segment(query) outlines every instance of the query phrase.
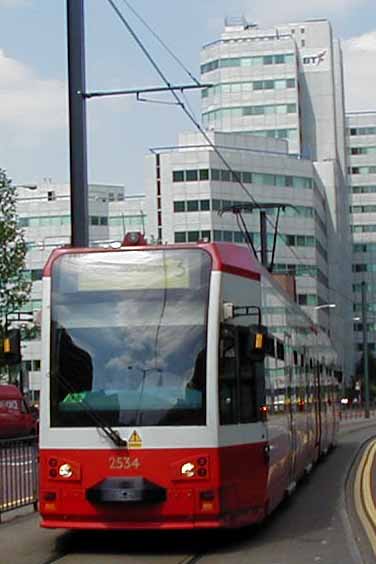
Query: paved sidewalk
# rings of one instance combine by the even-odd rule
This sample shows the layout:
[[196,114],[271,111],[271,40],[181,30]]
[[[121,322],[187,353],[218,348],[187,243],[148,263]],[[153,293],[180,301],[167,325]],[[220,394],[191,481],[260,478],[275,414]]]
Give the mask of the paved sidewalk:
[[53,530],[41,529],[39,526],[39,514],[35,513],[30,515],[19,516],[10,521],[4,523],[0,525],[0,560],[1,564],[11,564],[15,563],[34,564],[42,564],[52,558],[55,552],[56,540],[62,534],[62,530]]

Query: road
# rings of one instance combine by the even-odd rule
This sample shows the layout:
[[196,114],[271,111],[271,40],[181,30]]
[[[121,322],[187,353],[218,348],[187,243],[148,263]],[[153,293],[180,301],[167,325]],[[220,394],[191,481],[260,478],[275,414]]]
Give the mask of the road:
[[351,500],[347,503],[345,499],[345,490],[352,496],[352,462],[360,452],[360,446],[375,434],[376,425],[371,424],[366,428],[342,431],[338,447],[314,469],[309,478],[299,486],[295,494],[274,513],[262,526],[251,527],[238,531],[222,531],[198,533],[140,532],[69,532],[38,529],[38,516],[24,517],[0,526],[0,563],[5,564],[80,564],[194,564],[247,564],[251,563],[260,564],[357,564],[374,562],[368,551],[361,549],[362,559],[356,541],[366,543]]

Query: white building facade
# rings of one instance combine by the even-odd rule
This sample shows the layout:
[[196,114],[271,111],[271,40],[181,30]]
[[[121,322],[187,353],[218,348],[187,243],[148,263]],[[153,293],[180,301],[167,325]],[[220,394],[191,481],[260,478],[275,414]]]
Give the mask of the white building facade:
[[[33,400],[38,402],[40,385],[40,370],[41,348],[40,336],[37,330],[30,330],[32,323],[26,321],[27,313],[37,317],[42,307],[42,271],[48,257],[54,248],[70,244],[71,236],[70,211],[70,184],[62,184],[42,183],[31,191],[20,188],[17,192],[17,212],[20,226],[23,227],[27,246],[25,277],[32,282],[30,301],[22,308],[21,317],[23,321],[13,321],[14,326],[22,326],[22,356],[27,377],[27,383]],[[124,187],[115,185],[91,184],[89,188],[89,236],[92,245],[108,244],[122,240],[126,231],[144,231],[146,223],[144,208],[144,195],[125,196]]]
[[367,338],[369,350],[374,354],[376,350],[376,211],[376,111],[370,112],[347,113],[347,141],[349,156],[349,164],[348,173],[351,202],[350,212],[351,216],[351,226],[353,238],[353,281],[354,303],[354,331],[356,354],[358,360],[363,349],[363,327],[361,299],[361,284],[365,281],[366,291]]
[[[299,167],[309,167],[309,176],[320,194],[324,196],[325,218],[317,201],[310,202],[314,214],[323,220],[322,234],[317,236],[315,222],[307,221],[301,232],[301,218],[284,219],[280,229],[290,242],[295,242],[293,252],[279,243],[277,268],[300,272],[317,267],[316,281],[298,280],[299,303],[336,304],[335,309],[323,308],[320,314],[328,317],[327,326],[338,349],[347,379],[353,371],[352,338],[351,238],[348,213],[349,201],[346,179],[345,123],[341,48],[333,36],[330,24],[325,19],[263,28],[242,21],[227,25],[219,40],[204,46],[201,53],[201,81],[213,85],[202,91],[202,123],[208,132],[233,134],[222,139],[215,135],[218,150],[224,153],[234,171],[253,173],[252,193],[257,201],[279,201],[282,195],[279,183],[282,177],[300,176]],[[248,199],[231,179],[231,171],[223,171],[214,153],[199,147],[196,139],[196,149],[186,150],[187,138],[181,138],[178,147],[164,154],[154,154],[154,165],[149,164],[147,193],[154,194],[148,213],[150,232],[161,241],[192,240],[209,235],[213,238],[234,239],[234,226],[229,230],[229,219],[213,217],[208,224],[197,223],[194,213],[208,216],[201,191],[212,207],[239,198]],[[298,207],[302,204],[298,190],[282,191],[286,202]],[[296,243],[306,243],[305,239],[293,237],[312,237],[319,250],[315,253],[306,248],[302,254]],[[197,161],[205,152],[211,157],[201,164]],[[266,139],[264,145],[258,145],[255,136]],[[174,213],[173,225],[168,219],[168,213]],[[234,147],[243,148],[236,157]],[[166,192],[166,186],[170,186],[171,193]],[[254,233],[260,229],[255,224]],[[247,144],[248,134],[252,140]]]
[[[245,243],[234,213],[221,213],[222,209],[232,205],[274,203],[284,203],[288,206],[281,214],[274,271],[278,273],[293,273],[296,277],[298,302],[325,331],[335,337],[341,335],[344,328],[329,308],[316,309],[319,305],[329,304],[331,299],[329,280],[328,240],[334,232],[321,173],[316,163],[289,154],[287,141],[248,135],[209,132],[210,145],[201,134],[188,133],[179,135],[179,145],[162,151],[152,150],[152,154],[146,157],[146,211],[148,219],[147,236],[152,240],[158,240],[163,243],[186,243],[204,240]],[[242,214],[251,235],[256,249],[260,250],[259,210]],[[271,256],[276,211],[267,214],[269,260]],[[340,361],[343,367],[345,362],[342,342],[338,337],[337,344]],[[227,168],[216,152],[217,148],[232,170]],[[238,178],[249,193],[243,189]]]
[[287,140],[290,154],[313,161],[321,185],[326,195],[328,206],[328,225],[329,236],[325,250],[328,256],[329,303],[336,303],[336,308],[331,313],[335,330],[333,337],[343,342],[337,345],[345,352],[344,364],[347,377],[351,374],[353,365],[352,346],[351,236],[348,210],[347,167],[342,54],[339,41],[335,39],[329,22],[324,19],[278,25],[264,29],[245,22],[226,25],[224,32],[219,40],[203,47],[201,54],[201,81],[214,85],[202,92],[202,117],[204,126],[209,130],[247,133]]

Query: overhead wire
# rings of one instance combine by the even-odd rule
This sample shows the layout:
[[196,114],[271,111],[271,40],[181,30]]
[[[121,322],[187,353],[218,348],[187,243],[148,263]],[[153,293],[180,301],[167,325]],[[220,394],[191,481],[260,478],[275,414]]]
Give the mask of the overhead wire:
[[[261,206],[249,191],[241,180],[238,174],[233,170],[231,166],[212,141],[206,132],[191,113],[187,109],[187,108],[181,100],[176,92],[172,89],[171,84],[140,40],[113,0],[107,0],[116,13],[123,24],[129,32],[156,71],[167,87],[171,89],[170,91],[177,103],[202,135],[208,144],[214,151],[218,157],[231,173],[238,183],[258,209],[263,209]],[[274,227],[273,223],[267,216],[267,220],[272,227]]]
[[167,45],[139,13],[135,10],[131,4],[126,0],[121,0],[135,16],[148,30],[153,36],[163,47],[192,80],[194,82],[199,86],[200,82],[191,72],[177,56]]
[[[203,137],[209,146],[215,153],[219,159],[231,173],[233,177],[249,198],[259,210],[263,209],[262,205],[254,197],[241,180],[237,172],[233,170],[227,160],[212,141],[207,133],[202,127],[191,111],[187,109],[188,105],[183,103],[169,81],[152,56],[143,44],[114,1],[115,0],[106,0],[110,5],[157,73],[170,91],[176,101],[176,105],[180,107]],[[136,11],[127,0],[121,0],[164,47],[174,59],[183,68],[196,84],[200,84],[197,80],[181,62],[178,58],[159,37],[146,22]],[[282,234],[278,232],[277,236],[285,245],[301,265],[306,265],[302,260],[309,260],[313,257],[301,257],[296,253],[292,247],[287,245]],[[336,289],[327,286],[328,290],[338,294],[350,302],[354,301]],[[276,227],[272,220],[266,214],[266,221],[274,230]]]

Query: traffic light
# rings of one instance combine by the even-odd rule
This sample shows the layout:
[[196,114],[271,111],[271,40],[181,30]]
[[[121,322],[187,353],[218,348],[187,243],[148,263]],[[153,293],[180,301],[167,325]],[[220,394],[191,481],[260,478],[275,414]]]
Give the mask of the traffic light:
[[20,329],[10,329],[6,334],[3,339],[2,346],[2,351],[5,365],[15,365],[21,363],[21,344]]

